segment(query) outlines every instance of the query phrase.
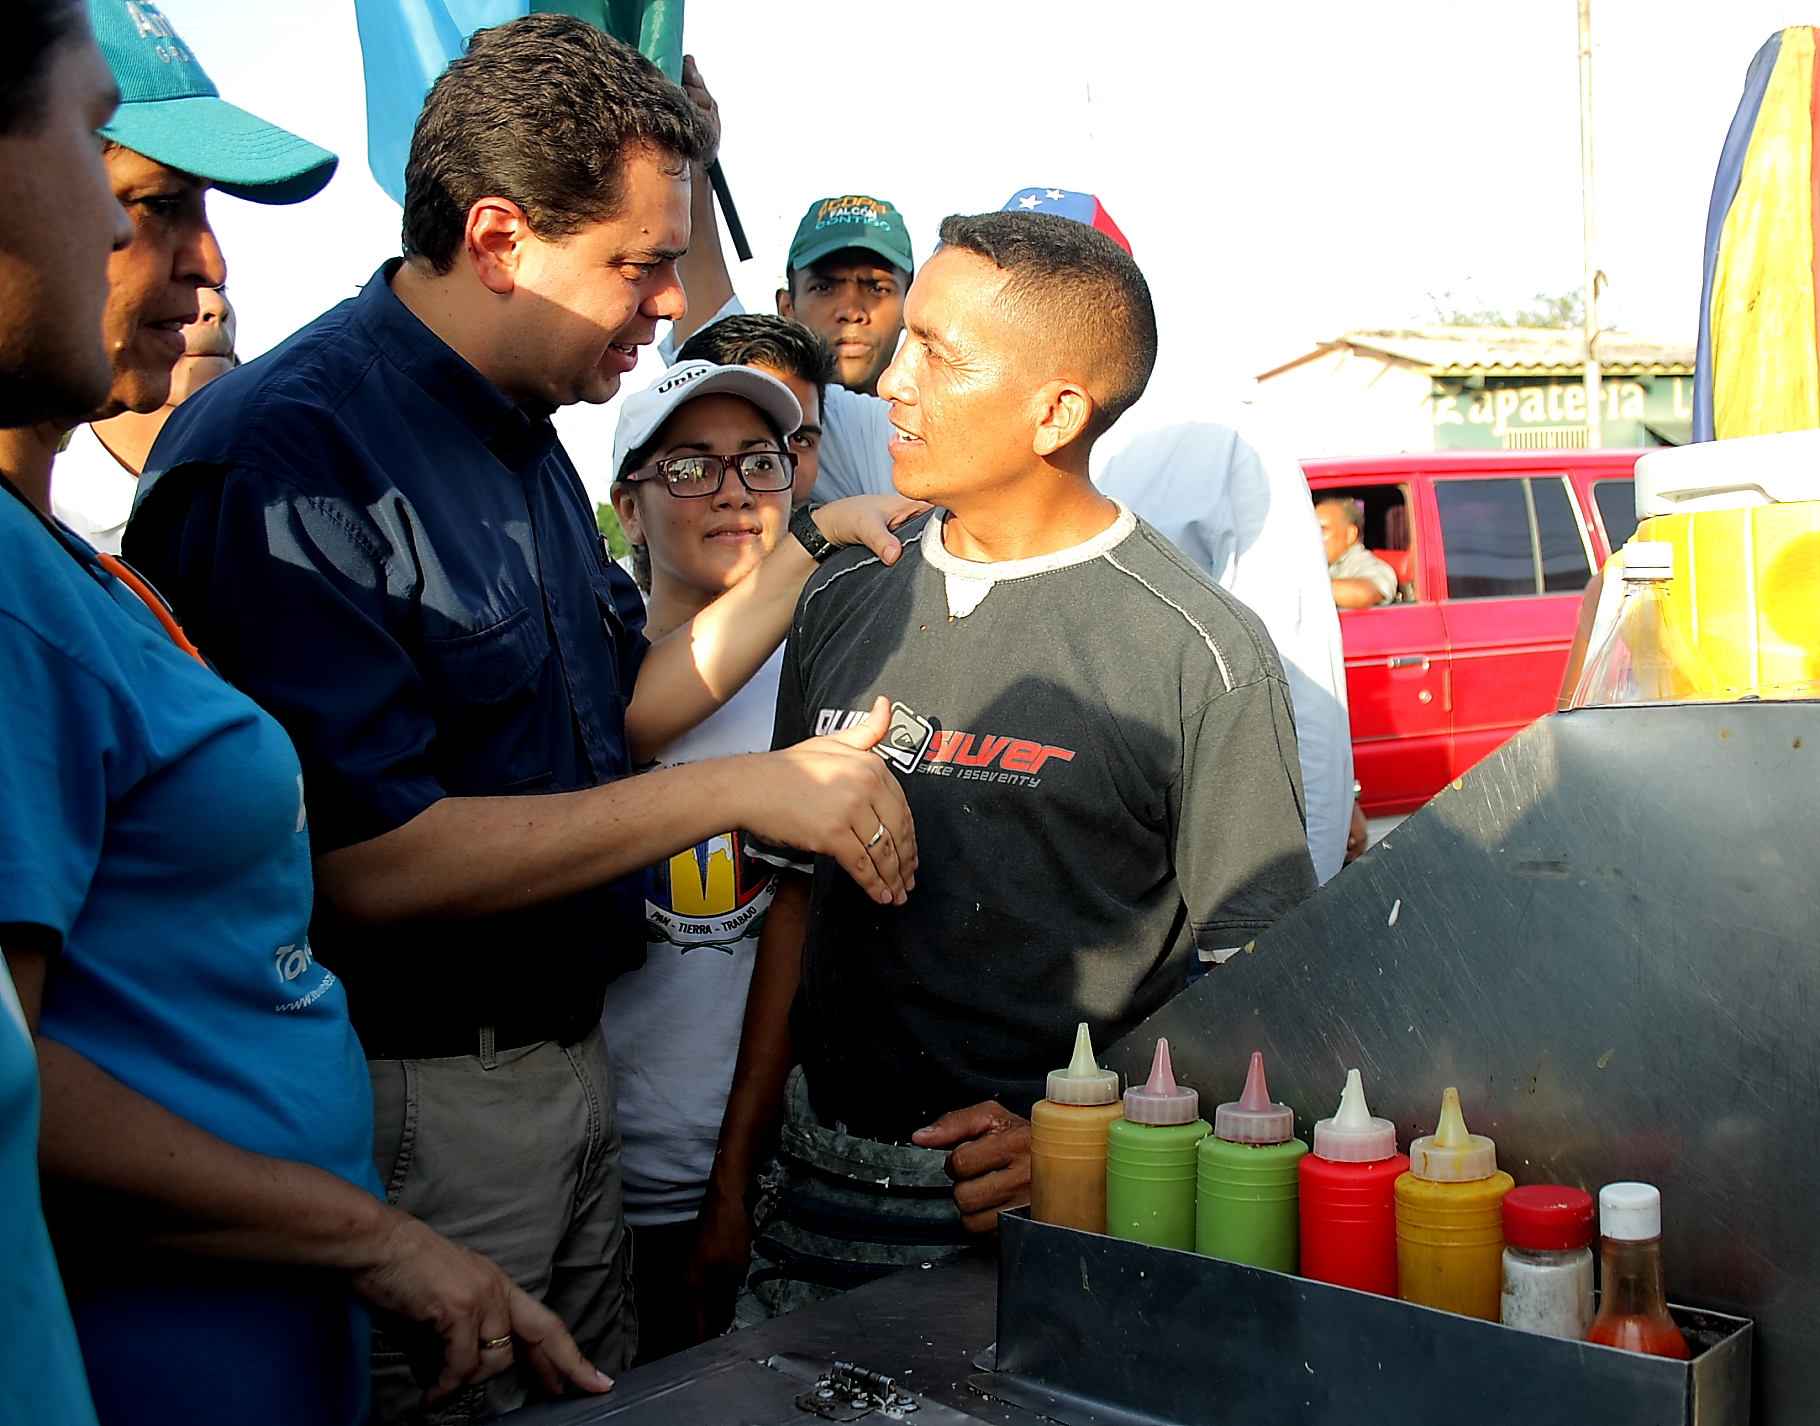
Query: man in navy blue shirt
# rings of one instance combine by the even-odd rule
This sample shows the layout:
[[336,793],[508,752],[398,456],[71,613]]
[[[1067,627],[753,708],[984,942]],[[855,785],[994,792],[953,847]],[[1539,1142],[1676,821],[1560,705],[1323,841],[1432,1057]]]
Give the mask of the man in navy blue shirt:
[[[801,587],[830,546],[863,540],[891,560],[900,549],[885,523],[919,506],[845,501],[803,518],[750,578],[673,635],[648,647],[636,588],[605,556],[583,488],[548,419],[558,404],[607,401],[662,321],[683,311],[674,263],[689,242],[689,165],[710,142],[699,113],[637,53],[570,17],[541,13],[477,35],[427,96],[408,167],[403,260],[387,263],[360,294],[181,408],[155,446],[124,550],[172,599],[192,639],[291,732],[303,764],[317,880],[316,955],[341,975],[374,1078],[377,1168],[393,1202],[490,1257],[559,1313],[591,1360],[613,1373],[633,1352],[612,1083],[597,1024],[605,983],[643,952],[642,903],[614,882],[734,824],[837,860],[880,903],[902,902],[915,877],[915,837],[903,795],[870,747],[887,728],[882,708],[859,730],[769,754],[626,775],[733,694],[782,640]],[[421,1404],[400,1354],[376,1358],[375,1421],[413,1419]],[[496,1413],[524,1402],[534,1382],[501,1377],[456,1412]]]

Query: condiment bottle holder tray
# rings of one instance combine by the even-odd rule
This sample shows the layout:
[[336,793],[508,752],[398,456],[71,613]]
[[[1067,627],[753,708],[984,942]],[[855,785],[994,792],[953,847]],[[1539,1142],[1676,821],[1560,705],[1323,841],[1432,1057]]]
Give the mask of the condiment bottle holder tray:
[[1688,1363],[1543,1336],[1295,1276],[1034,1222],[1024,1209],[1002,1214],[996,1369],[970,1380],[979,1391],[1071,1426],[1161,1422],[1323,1426],[1401,1426],[1428,1413],[1476,1426],[1745,1426],[1751,1413],[1751,1321],[1681,1306],[1671,1308],[1695,1355]]

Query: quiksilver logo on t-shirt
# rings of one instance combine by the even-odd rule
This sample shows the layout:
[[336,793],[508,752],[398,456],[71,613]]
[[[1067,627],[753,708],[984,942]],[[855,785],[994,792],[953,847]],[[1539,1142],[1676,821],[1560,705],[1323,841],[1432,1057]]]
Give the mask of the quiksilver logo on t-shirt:
[[[1011,735],[940,729],[902,704],[894,702],[892,724],[885,737],[874,749],[884,760],[904,773],[918,772],[1035,786],[1046,763],[1069,763],[1076,757],[1073,750]],[[820,736],[850,728],[864,721],[870,710],[820,709],[814,731]]]

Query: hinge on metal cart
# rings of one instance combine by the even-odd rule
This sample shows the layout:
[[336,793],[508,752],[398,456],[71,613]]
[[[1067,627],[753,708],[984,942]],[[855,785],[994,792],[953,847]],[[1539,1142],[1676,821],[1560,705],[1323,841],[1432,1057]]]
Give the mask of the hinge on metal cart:
[[910,1394],[899,1388],[893,1379],[846,1362],[837,1362],[825,1371],[811,1388],[796,1398],[795,1406],[827,1420],[838,1422],[858,1421],[876,1412],[887,1419],[903,1421],[907,1414],[918,1410],[919,1404]]

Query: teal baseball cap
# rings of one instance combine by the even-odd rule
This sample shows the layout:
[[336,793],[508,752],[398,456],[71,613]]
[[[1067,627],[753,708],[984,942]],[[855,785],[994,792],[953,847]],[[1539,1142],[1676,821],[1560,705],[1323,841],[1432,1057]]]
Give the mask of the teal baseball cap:
[[123,97],[113,120],[100,131],[105,138],[163,164],[206,179],[226,193],[261,204],[299,203],[322,190],[336,171],[338,156],[225,101],[170,21],[150,0],[89,0],[93,30]]
[[821,199],[811,206],[799,225],[788,254],[788,266],[798,271],[842,249],[857,248],[872,251],[905,272],[915,271],[908,228],[898,210],[888,202],[864,195],[846,195]]

